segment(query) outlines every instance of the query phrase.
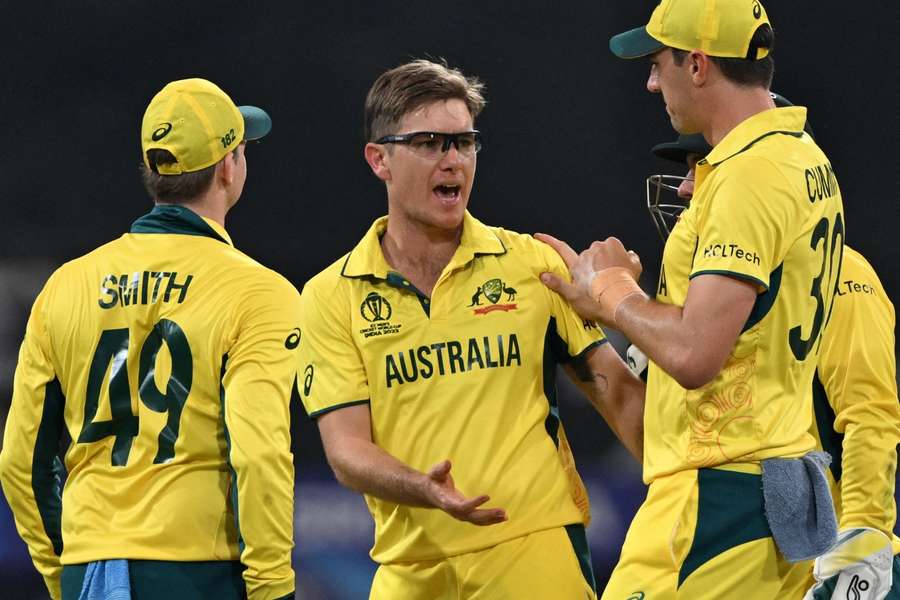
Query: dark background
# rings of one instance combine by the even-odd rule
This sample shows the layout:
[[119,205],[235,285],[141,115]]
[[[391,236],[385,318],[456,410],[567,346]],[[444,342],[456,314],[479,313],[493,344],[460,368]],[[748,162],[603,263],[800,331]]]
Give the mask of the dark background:
[[[0,92],[2,207],[0,246],[0,425],[5,418],[16,354],[31,301],[53,267],[125,232],[133,220],[151,207],[138,178],[140,120],[149,99],[169,80],[200,75],[221,85],[236,101],[265,107],[275,121],[272,135],[248,149],[249,177],[241,203],[230,213],[227,228],[240,249],[289,277],[298,286],[355,244],[373,219],[386,212],[385,193],[362,160],[362,103],[369,85],[380,72],[413,57],[441,57],[486,82],[489,105],[476,125],[486,136],[470,210],[484,222],[524,232],[547,231],[579,247],[614,234],[643,257],[646,289],[654,287],[661,244],[645,209],[644,178],[654,172],[680,174],[683,168],[652,159],[650,146],[674,138],[660,98],[645,91],[647,62],[615,60],[606,47],[610,35],[644,23],[656,2],[625,0],[602,2],[330,2],[326,3],[142,2],[106,0],[5,7],[0,42],[3,64]],[[855,3],[770,0],[766,6],[777,32],[775,90],[810,109],[810,119],[842,185],[848,224],[848,241],[872,262],[892,298],[899,292],[896,195],[899,4],[894,0]],[[618,515],[592,528],[593,543],[616,547],[641,492],[636,465],[619,450],[586,402],[563,395],[569,435],[592,490],[595,512]],[[362,503],[332,488],[316,430],[297,409],[298,571],[312,598],[364,597],[314,581],[302,549],[313,547],[322,530],[304,537],[304,502],[320,490],[325,506],[343,497],[367,528]],[[0,587],[3,597],[40,597],[40,588],[17,537],[0,537]],[[371,569],[364,554],[367,531],[362,531],[356,553],[361,590]],[[595,545],[595,562],[602,582],[616,552]],[[11,530],[9,511],[0,503],[0,532]]]

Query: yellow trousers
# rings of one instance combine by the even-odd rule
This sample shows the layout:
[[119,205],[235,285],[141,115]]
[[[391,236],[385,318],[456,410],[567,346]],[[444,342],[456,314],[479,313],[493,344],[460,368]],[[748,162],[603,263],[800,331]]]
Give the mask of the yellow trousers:
[[483,550],[438,560],[407,563],[382,564],[375,573],[369,600],[596,600],[589,554],[583,526],[579,524],[536,532]]
[[602,596],[602,600],[801,600],[806,590],[811,561],[790,564],[777,549],[764,514],[761,478],[758,472],[740,472],[718,468],[684,471],[652,481],[645,500],[629,528],[619,561]]

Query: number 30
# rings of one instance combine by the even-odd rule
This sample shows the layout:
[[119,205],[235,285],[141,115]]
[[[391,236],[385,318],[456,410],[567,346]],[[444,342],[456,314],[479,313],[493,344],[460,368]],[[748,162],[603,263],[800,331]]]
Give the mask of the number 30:
[[[829,318],[837,288],[839,284],[839,273],[842,260],[844,237],[844,227],[841,214],[837,213],[835,220],[834,227],[831,233],[829,246],[829,220],[823,217],[814,228],[810,242],[810,246],[813,250],[817,249],[821,241],[823,253],[821,269],[819,275],[813,279],[810,294],[816,301],[816,308],[809,338],[803,339],[800,325],[793,327],[789,332],[789,344],[795,357],[799,361],[805,360],[813,346],[819,338],[823,325],[827,323],[825,311],[826,300],[822,297],[823,289],[823,279],[828,265],[828,283],[823,290],[829,295],[827,301]],[[833,262],[837,253],[837,269]]]

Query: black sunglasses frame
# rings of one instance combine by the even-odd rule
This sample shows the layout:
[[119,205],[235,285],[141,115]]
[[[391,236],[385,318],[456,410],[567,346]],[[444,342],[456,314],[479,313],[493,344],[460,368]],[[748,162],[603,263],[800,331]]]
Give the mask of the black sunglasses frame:
[[418,131],[402,134],[386,135],[376,140],[375,143],[380,144],[394,143],[399,144],[410,144],[413,138],[420,135],[443,136],[443,143],[441,149],[442,154],[448,152],[451,144],[455,146],[458,152],[460,151],[459,141],[459,137],[463,136],[474,135],[475,153],[478,153],[482,148],[481,132],[477,130],[471,130],[463,132],[451,133],[428,131]]

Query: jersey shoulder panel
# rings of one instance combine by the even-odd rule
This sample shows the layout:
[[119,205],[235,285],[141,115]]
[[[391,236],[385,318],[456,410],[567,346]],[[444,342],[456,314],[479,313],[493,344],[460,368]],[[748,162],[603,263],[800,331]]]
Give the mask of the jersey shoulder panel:
[[568,272],[562,259],[553,248],[530,235],[516,232],[497,227],[490,227],[510,254],[533,268],[537,274],[544,271],[550,271],[565,275]]
[[343,293],[347,293],[355,277],[350,277],[344,274],[344,267],[351,253],[347,253],[333,262],[304,283],[302,291],[305,296],[307,293],[321,297],[328,296],[332,296],[338,289]]
[[841,270],[841,279],[845,280],[849,278],[863,282],[873,287],[878,291],[883,293],[884,289],[880,279],[871,263],[861,254],[857,250],[845,245]]

